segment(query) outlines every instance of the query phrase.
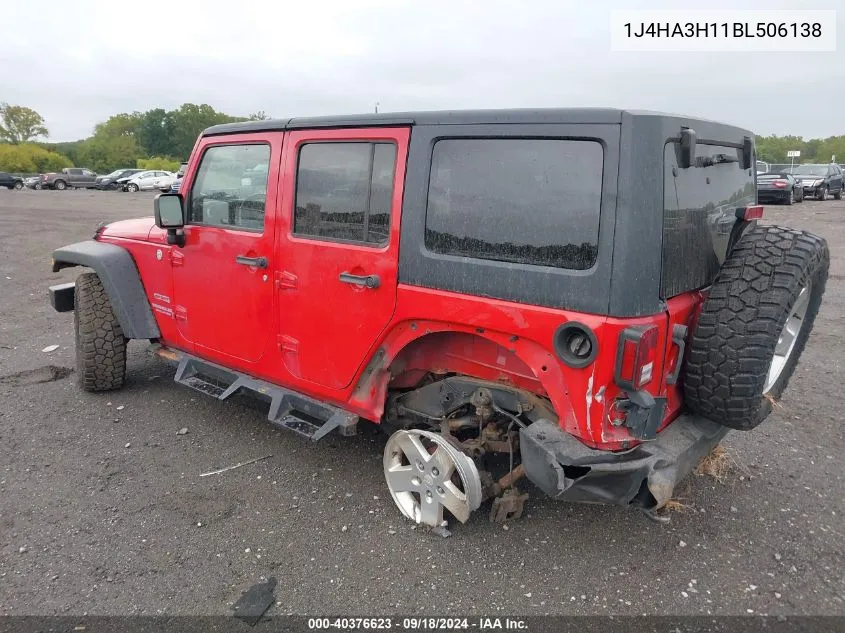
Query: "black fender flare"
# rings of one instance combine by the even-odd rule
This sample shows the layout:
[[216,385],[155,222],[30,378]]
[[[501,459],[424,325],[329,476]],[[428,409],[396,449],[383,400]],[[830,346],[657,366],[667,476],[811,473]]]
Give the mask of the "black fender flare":
[[53,253],[53,273],[67,267],[82,266],[92,269],[97,273],[107,293],[113,309],[125,336],[131,339],[155,339],[161,336],[140,278],[140,274],[130,253],[118,245],[91,240],[87,240],[57,249]]

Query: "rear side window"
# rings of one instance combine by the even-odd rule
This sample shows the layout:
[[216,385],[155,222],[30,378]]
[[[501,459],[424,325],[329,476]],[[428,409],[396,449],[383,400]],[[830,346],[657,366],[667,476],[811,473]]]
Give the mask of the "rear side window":
[[735,223],[737,208],[756,204],[755,170],[741,168],[741,150],[725,146],[696,144],[696,165],[683,169],[678,166],[676,143],[667,143],[664,150],[664,210],[662,292],[664,299],[689,291],[702,288],[711,284],[725,259],[731,231]]
[[300,148],[297,172],[296,195],[293,234],[336,241],[378,245],[386,244],[389,238],[390,218],[397,147],[390,143],[341,142],[337,143],[306,143]]
[[554,139],[447,139],[436,142],[433,150],[426,219],[425,244],[429,251],[449,255],[579,270],[591,268],[596,261],[599,227],[603,165],[603,147],[597,141]]
[[[270,157],[270,146],[266,144],[211,146],[203,154],[190,195],[190,222],[229,228],[253,230],[262,230],[264,225],[266,189]],[[153,176],[155,172],[150,172],[144,176]]]

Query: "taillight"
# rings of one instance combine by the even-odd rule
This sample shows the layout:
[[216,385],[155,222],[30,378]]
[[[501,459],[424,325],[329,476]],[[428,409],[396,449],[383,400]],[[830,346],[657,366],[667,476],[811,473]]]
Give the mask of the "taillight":
[[764,207],[760,205],[736,208],[736,215],[737,219],[745,221],[757,220],[762,218]]
[[774,180],[776,181],[772,181],[772,185],[776,188],[782,189],[787,187],[788,183],[787,181],[781,180]]
[[642,325],[626,328],[620,335],[618,343],[615,379],[616,384],[627,391],[637,392],[654,378],[654,366],[659,334],[659,330],[657,326]]

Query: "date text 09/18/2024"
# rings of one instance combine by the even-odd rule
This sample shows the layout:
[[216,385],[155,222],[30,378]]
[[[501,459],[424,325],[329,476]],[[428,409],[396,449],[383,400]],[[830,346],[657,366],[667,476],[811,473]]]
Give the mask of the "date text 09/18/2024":
[[634,23],[628,22],[624,25],[626,37],[632,38],[737,38],[818,38],[822,36],[822,24],[817,22],[792,22],[788,23],[766,22],[751,23],[747,22],[708,22],[664,23],[646,22]]
[[508,630],[513,631],[523,631],[528,629],[528,624],[526,620],[520,618],[504,617],[479,617],[475,618],[457,617],[414,617],[392,618],[388,617],[380,618],[338,618],[309,618],[307,624],[309,630],[358,630],[362,629],[377,630],[390,630],[394,629],[404,631],[463,631],[467,630],[488,631]]

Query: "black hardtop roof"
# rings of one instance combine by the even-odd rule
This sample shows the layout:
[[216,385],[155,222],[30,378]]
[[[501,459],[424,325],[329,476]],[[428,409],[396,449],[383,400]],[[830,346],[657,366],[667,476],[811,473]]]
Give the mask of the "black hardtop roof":
[[[312,117],[299,117],[230,123],[213,126],[203,132],[203,136],[255,132],[321,128],[339,128],[422,125],[513,124],[621,124],[624,114],[636,117],[662,117],[682,120],[686,124],[697,121],[702,122],[706,120],[658,112],[607,108],[542,108],[538,109],[495,109],[393,112]],[[705,121],[712,124],[717,122]]]

